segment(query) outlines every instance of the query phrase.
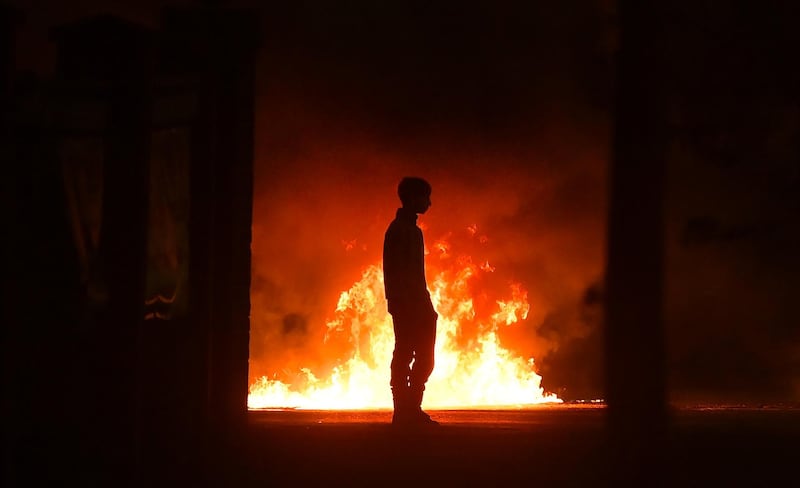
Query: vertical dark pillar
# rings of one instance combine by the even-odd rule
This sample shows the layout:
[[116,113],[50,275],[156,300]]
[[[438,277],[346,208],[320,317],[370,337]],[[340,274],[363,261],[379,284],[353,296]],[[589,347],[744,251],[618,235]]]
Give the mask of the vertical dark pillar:
[[19,12],[3,4],[0,4],[0,98],[5,103],[9,92],[13,65],[15,30],[21,16]]
[[207,335],[207,402],[209,425],[213,431],[226,431],[243,425],[246,418],[247,378],[249,347],[249,304],[254,110],[254,64],[258,38],[258,17],[254,11],[207,7],[170,10],[165,13],[164,30],[187,43],[187,57],[194,62],[198,78],[198,116],[194,127],[191,170],[190,271],[190,320],[193,327]]
[[103,223],[101,228],[100,249],[107,279],[109,300],[103,335],[108,339],[100,354],[108,356],[107,364],[120,374],[122,380],[112,388],[113,395],[125,406],[120,410],[124,420],[128,422],[124,435],[131,435],[133,454],[129,459],[127,445],[122,449],[123,457],[113,460],[120,462],[122,471],[127,469],[130,459],[138,457],[139,453],[135,450],[138,436],[138,409],[139,403],[137,374],[139,331],[143,317],[144,284],[146,261],[145,257],[147,237],[149,130],[149,102],[148,98],[146,40],[141,31],[134,31],[123,45],[110,50],[109,56],[125,60],[115,76],[110,77],[109,122],[106,143],[106,162],[104,169]]
[[663,22],[653,2],[620,1],[620,42],[616,88],[616,107],[611,178],[606,287],[607,297],[605,322],[608,422],[615,474],[619,481],[651,486],[664,474],[661,459],[667,421],[665,384],[662,305],[663,293],[663,228],[662,207],[666,141],[663,44]]
[[129,482],[135,479],[138,398],[136,373],[139,330],[142,322],[144,291],[150,113],[148,93],[150,34],[147,30],[112,17],[100,16],[57,28],[53,35],[58,43],[57,77],[63,84],[88,90],[96,89],[107,105],[107,122],[104,137],[102,220],[100,232],[100,271],[107,298],[84,326],[83,367],[85,378],[82,402],[88,459],[95,458],[97,471],[90,476],[98,476],[106,483]]
[[21,291],[14,282],[17,277],[21,276],[22,270],[17,259],[11,257],[22,248],[23,242],[19,237],[22,230],[20,212],[17,206],[18,189],[23,178],[22,171],[16,168],[13,159],[11,127],[12,121],[11,79],[14,68],[13,58],[17,12],[4,4],[0,4],[0,158],[12,177],[0,178],[0,217],[5,224],[4,236],[0,241],[0,264],[3,268],[3,275],[0,280],[0,348],[2,371],[0,397],[0,436],[1,474],[0,482],[5,486],[11,486],[20,479],[20,458],[17,446],[27,422],[19,417],[27,405],[20,396],[22,376],[19,372],[21,332],[20,327],[22,312],[20,305]]
[[[47,484],[71,465],[67,449],[76,445],[67,425],[72,421],[70,414],[72,387],[73,332],[78,313],[76,303],[80,288],[78,264],[72,243],[65,207],[65,196],[50,123],[49,84],[29,73],[16,76],[11,87],[4,92],[2,148],[3,176],[0,191],[2,198],[0,219],[5,225],[2,242],[2,298],[0,323],[3,367],[3,424],[10,426],[3,434],[3,480],[6,486],[25,484]],[[7,66],[5,77],[13,71]]]

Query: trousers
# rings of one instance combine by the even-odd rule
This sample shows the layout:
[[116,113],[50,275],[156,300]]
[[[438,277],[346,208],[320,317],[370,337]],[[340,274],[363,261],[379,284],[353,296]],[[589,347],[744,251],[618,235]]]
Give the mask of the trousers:
[[395,344],[391,364],[391,385],[393,389],[405,387],[415,390],[422,391],[434,368],[434,358],[437,316],[435,314],[412,311],[394,312],[392,316]]

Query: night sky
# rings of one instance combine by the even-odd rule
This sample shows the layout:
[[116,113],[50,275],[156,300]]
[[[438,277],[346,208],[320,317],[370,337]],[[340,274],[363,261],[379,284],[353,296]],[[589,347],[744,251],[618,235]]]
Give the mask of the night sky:
[[[493,241],[488,255],[496,266],[528,288],[533,312],[515,342],[520,354],[535,354],[547,388],[568,398],[602,396],[600,332],[606,193],[613,101],[613,56],[616,40],[614,2],[597,0],[482,2],[325,2],[308,0],[262,8],[264,35],[257,76],[253,302],[267,315],[253,316],[252,355],[275,355],[277,326],[290,313],[307,318],[311,335],[330,310],[330,300],[357,279],[361,268],[378,260],[383,230],[397,207],[393,189],[400,177],[414,172],[433,184],[433,207],[423,219],[432,239],[476,223]],[[671,396],[678,401],[771,401],[800,399],[800,329],[795,305],[800,275],[798,212],[800,208],[800,74],[790,55],[798,47],[797,8],[789,2],[675,2],[672,28],[665,37],[670,128],[666,201],[666,323]],[[15,1],[8,2],[26,13],[18,38],[17,67],[46,77],[51,75],[55,47],[47,41],[49,27],[104,11],[157,27],[160,7],[192,2]],[[344,253],[341,242],[354,240],[361,244],[354,253]]]

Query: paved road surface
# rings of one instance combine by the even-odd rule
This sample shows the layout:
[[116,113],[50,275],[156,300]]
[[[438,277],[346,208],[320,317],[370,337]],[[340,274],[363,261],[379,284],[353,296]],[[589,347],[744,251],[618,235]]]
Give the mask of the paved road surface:
[[[572,486],[605,485],[608,479],[603,408],[589,405],[562,405],[521,410],[433,411],[431,416],[442,423],[441,427],[417,432],[399,432],[390,426],[390,411],[329,412],[325,411],[251,411],[248,434],[233,450],[225,478],[234,486]],[[800,486],[800,474],[795,470],[800,452],[800,409],[787,407],[743,408],[727,406],[675,409],[666,454],[666,471],[652,475],[669,486]]]

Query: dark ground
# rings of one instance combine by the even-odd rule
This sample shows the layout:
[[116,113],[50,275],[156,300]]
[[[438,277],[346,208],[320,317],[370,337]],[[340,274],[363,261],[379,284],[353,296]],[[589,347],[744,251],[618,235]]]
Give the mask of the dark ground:
[[[248,432],[230,450],[229,468],[219,474],[229,486],[563,486],[610,485],[604,429],[604,409],[586,405],[564,405],[523,410],[435,411],[430,413],[442,424],[439,428],[413,433],[399,433],[390,427],[390,411],[331,412],[319,411],[250,411]],[[675,408],[662,473],[651,473],[654,486],[795,486],[797,454],[800,450],[800,408],[793,406],[741,407],[743,406]]]

